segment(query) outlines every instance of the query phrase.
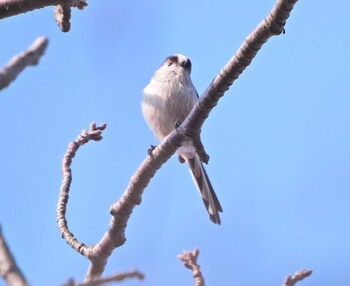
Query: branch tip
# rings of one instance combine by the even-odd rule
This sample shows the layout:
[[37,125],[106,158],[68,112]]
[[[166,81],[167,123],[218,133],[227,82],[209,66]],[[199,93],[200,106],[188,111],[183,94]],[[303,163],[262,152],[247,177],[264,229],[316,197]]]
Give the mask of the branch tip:
[[14,56],[0,71],[0,90],[10,85],[24,69],[28,66],[32,66],[37,65],[40,59],[44,53],[48,45],[48,40],[45,36],[41,36],[36,39],[28,48],[28,49]]
[[285,279],[282,286],[293,286],[298,282],[311,275],[312,274],[312,270],[302,269],[303,270],[296,271],[293,276],[288,275]]
[[193,277],[195,281],[195,285],[198,286],[204,286],[205,282],[204,278],[200,270],[200,267],[197,262],[197,259],[199,255],[199,250],[200,249],[196,248],[194,250],[190,251],[185,251],[180,255],[176,256],[183,262],[184,262],[184,266],[192,271]]

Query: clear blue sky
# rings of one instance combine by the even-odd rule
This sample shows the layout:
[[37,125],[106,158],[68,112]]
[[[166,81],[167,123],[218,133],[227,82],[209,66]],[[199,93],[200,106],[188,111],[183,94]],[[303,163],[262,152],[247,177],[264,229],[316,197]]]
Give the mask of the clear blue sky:
[[[192,275],[175,257],[185,249],[200,248],[199,262],[208,285],[280,285],[287,274],[302,268],[312,269],[315,273],[301,285],[347,285],[350,278],[348,267],[350,263],[350,107],[349,76],[350,68],[348,19],[349,1],[305,1],[299,0],[286,25],[286,34],[271,39],[219,103],[203,126],[202,139],[211,158],[207,170],[224,210],[221,227],[210,222],[186,167],[173,158],[155,176],[144,194],[142,204],[135,209],[126,231],[127,243],[111,255],[105,274],[135,267],[146,274],[146,282],[128,281],[124,285],[193,285]],[[22,270],[32,285],[60,285],[70,277],[80,280],[84,277],[88,264],[87,260],[68,247],[60,237],[55,220],[55,210],[61,178],[61,160],[68,144],[93,121],[108,124],[103,141],[89,144],[79,151],[73,163],[73,181],[68,210],[69,226],[78,239],[88,244],[96,243],[106,230],[110,219],[109,206],[121,196],[131,176],[146,156],[149,145],[157,143],[143,120],[140,108],[142,90],[165,57],[175,53],[182,53],[192,59],[192,79],[200,95],[252,30],[266,15],[275,1],[159,1],[89,1],[89,6],[83,11],[73,10],[71,31],[65,35],[56,27],[50,7],[0,21],[1,46],[0,65],[4,65],[12,56],[28,47],[37,36],[46,35],[50,41],[47,51],[39,66],[26,69],[11,86],[0,93],[1,146],[0,177],[0,221],[6,238]]]

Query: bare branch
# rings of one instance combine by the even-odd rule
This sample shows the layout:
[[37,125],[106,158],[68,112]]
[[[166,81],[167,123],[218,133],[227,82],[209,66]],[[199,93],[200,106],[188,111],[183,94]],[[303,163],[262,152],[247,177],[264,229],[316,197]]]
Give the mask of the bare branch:
[[282,286],[293,286],[298,282],[311,275],[313,271],[304,269],[302,270],[296,271],[293,276],[287,276]]
[[[124,244],[126,240],[125,235],[125,231],[128,220],[135,206],[140,204],[143,191],[147,186],[150,180],[155,174],[158,169],[174,154],[177,148],[181,145],[182,141],[177,141],[173,139],[176,145],[170,145],[169,142],[163,142],[157,150],[152,150],[152,156],[148,156],[131,178],[127,187],[121,198],[111,206],[110,211],[112,217],[108,229],[100,241],[100,242],[94,245],[89,258],[91,263],[85,277],[85,281],[88,281],[100,276],[103,271],[109,257],[114,249]],[[178,133],[173,133],[172,136],[176,137],[180,140],[183,140]]]
[[62,286],[97,286],[113,282],[118,282],[123,281],[127,279],[135,278],[140,280],[144,280],[144,274],[136,270],[129,270],[131,271],[120,272],[106,277],[100,278],[86,282],[82,283],[77,283],[73,281],[75,280],[70,280]]
[[[114,249],[124,244],[126,240],[125,235],[126,226],[134,207],[140,204],[144,190],[159,168],[170,158],[186,139],[191,138],[205,163],[208,159],[200,140],[200,129],[212,109],[234,81],[250,63],[260,48],[271,36],[280,34],[293,7],[297,0],[278,0],[270,13],[246,39],[240,48],[233,57],[220,72],[200,98],[189,115],[181,125],[168,135],[166,139],[155,148],[150,151],[151,155],[146,158],[131,178],[127,187],[120,200],[113,204],[110,209],[112,217],[106,232],[97,244],[89,247],[77,241],[69,231],[64,217],[71,177],[69,166],[77,148],[84,143],[72,142],[65,156],[62,169],[63,179],[60,195],[60,201],[57,212],[57,219],[62,235],[70,245],[80,253],[88,258],[91,262],[85,277],[85,282],[96,279],[101,276],[109,257]],[[84,137],[90,137],[86,131]],[[68,152],[73,154],[68,156]]]
[[86,0],[38,0],[34,1],[16,0],[2,0],[0,3],[0,19],[28,12],[33,10],[42,8],[48,6],[55,6],[55,19],[57,23],[63,32],[68,32],[70,28],[70,21],[69,23],[70,15],[70,8],[75,7],[79,9],[82,9],[88,5]]
[[66,206],[68,201],[70,188],[72,177],[70,166],[77,150],[79,149],[79,147],[85,144],[91,140],[98,141],[102,139],[102,131],[106,128],[106,124],[103,124],[98,127],[97,128],[95,123],[91,123],[89,131],[83,130],[76,140],[72,141],[69,145],[65,155],[64,156],[62,164],[62,180],[56,212],[57,222],[61,235],[72,248],[76,250],[80,253],[89,258],[90,249],[83,244],[84,243],[79,242],[69,230],[66,218]]
[[208,159],[199,138],[202,125],[212,109],[216,106],[219,100],[244,70],[251,62],[264,43],[272,36],[281,34],[284,30],[284,26],[297,0],[277,0],[272,10],[265,18],[244,41],[238,50],[235,54],[214,79],[206,90],[199,99],[199,101],[194,107],[189,115],[179,127],[178,130],[181,130],[188,137],[193,138],[194,145],[203,162],[207,162]]
[[70,5],[64,4],[60,5],[55,6],[54,11],[54,17],[57,24],[61,30],[63,32],[67,32],[71,29],[70,28],[71,8]]
[[205,281],[203,276],[200,270],[200,266],[198,265],[197,260],[199,254],[199,250],[200,249],[196,248],[194,250],[190,251],[184,251],[182,255],[178,255],[178,259],[179,259],[184,262],[184,266],[192,271],[195,283],[195,286],[203,286],[205,285]]
[[38,37],[28,49],[13,57],[0,71],[0,90],[8,86],[11,82],[15,80],[19,73],[20,73],[28,66],[33,66],[38,64],[40,58],[44,53],[48,44],[47,38],[43,37]]
[[1,19],[17,15],[19,14],[28,12],[33,10],[42,8],[47,6],[51,6],[60,4],[63,0],[41,0],[33,1],[13,0],[4,0],[0,1],[0,19]]
[[27,286],[29,285],[26,280],[23,274],[17,265],[15,260],[11,253],[9,248],[2,234],[1,227],[0,228],[0,276],[6,281],[7,285],[12,286]]
[[[101,276],[108,258],[116,247],[123,245],[125,241],[125,231],[127,222],[134,207],[141,203],[141,196],[150,179],[161,166],[165,162],[170,158],[171,154],[163,153],[162,149],[172,150],[172,154],[180,144],[172,149],[168,146],[152,152],[152,156],[154,160],[149,157],[145,160],[130,181],[129,185],[119,201],[112,205],[110,211],[112,216],[109,227],[99,243],[92,246],[87,246],[83,243],[78,241],[69,230],[66,218],[66,210],[72,178],[70,166],[78,148],[90,140],[102,140],[101,134],[107,125],[102,125],[97,128],[95,123],[91,123],[89,131],[83,130],[81,135],[79,135],[77,139],[70,143],[63,160],[62,167],[62,180],[56,213],[57,217],[57,222],[61,235],[71,247],[89,259],[91,262],[85,278],[85,282],[93,280]],[[165,142],[163,145],[170,144]],[[174,133],[175,136],[179,136]]]

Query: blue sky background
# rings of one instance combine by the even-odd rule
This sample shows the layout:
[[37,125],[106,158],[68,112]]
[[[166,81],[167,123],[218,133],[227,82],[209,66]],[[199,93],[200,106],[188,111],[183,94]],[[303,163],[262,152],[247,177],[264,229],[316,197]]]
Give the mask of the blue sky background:
[[[208,285],[281,285],[286,275],[302,268],[312,269],[315,273],[299,285],[347,285],[350,278],[348,267],[350,262],[350,123],[349,74],[350,70],[348,18],[349,1],[298,1],[286,26],[286,34],[271,39],[219,103],[203,126],[202,139],[211,158],[207,170],[224,210],[221,227],[210,222],[187,169],[174,157],[157,173],[144,193],[142,204],[135,208],[126,232],[127,243],[112,254],[104,274],[135,267],[146,274],[145,282],[127,281],[122,285],[193,285],[192,275],[175,257],[185,249],[200,248],[199,263]],[[0,177],[0,222],[5,236],[23,272],[32,285],[60,285],[70,277],[82,281],[89,262],[65,244],[59,234],[55,220],[55,210],[61,178],[61,161],[68,144],[93,121],[108,124],[103,141],[83,146],[73,163],[73,181],[68,210],[69,226],[78,239],[88,244],[96,243],[106,231],[110,219],[109,206],[120,198],[131,176],[146,156],[149,145],[157,143],[143,120],[140,107],[142,90],[165,57],[175,53],[186,54],[192,61],[192,79],[200,95],[244,39],[266,15],[275,1],[116,1],[89,1],[89,6],[83,11],[73,10],[71,32],[64,34],[57,28],[50,7],[0,21],[1,46],[0,65],[4,65],[11,57],[29,46],[38,36],[45,35],[50,41],[47,51],[39,66],[26,69],[13,84],[0,93],[1,146]]]

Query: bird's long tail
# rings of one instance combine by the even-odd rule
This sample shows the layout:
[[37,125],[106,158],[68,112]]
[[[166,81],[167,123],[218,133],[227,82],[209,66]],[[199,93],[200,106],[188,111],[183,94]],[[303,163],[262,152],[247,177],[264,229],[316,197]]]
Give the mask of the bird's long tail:
[[223,211],[219,201],[209,179],[207,174],[201,161],[198,155],[195,153],[193,157],[189,159],[187,158],[185,159],[190,168],[190,172],[192,176],[194,182],[201,196],[210,218],[213,222],[220,225],[221,223],[219,212]]

